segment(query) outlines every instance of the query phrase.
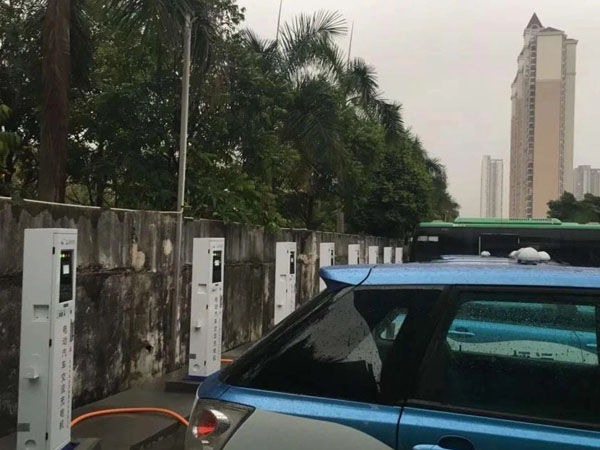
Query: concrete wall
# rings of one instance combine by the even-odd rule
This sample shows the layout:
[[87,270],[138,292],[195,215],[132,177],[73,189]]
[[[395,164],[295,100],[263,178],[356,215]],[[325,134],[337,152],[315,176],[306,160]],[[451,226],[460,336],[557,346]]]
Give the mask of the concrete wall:
[[[173,213],[104,209],[28,201],[16,203],[0,196],[0,387],[0,436],[12,430],[16,423],[21,298],[23,235],[26,228],[57,227],[78,228],[78,256],[74,400],[75,407],[128,388],[140,380],[162,374],[185,363],[187,356],[189,321],[189,281],[191,277],[192,239],[196,237],[226,237],[225,266],[224,326],[223,347],[228,349],[257,338],[273,324],[275,242],[280,241],[296,241],[298,248],[297,275],[297,304],[305,302],[318,291],[319,242],[336,242],[336,262],[342,264],[347,261],[347,244],[362,243],[362,260],[366,260],[367,245],[379,245],[381,262],[383,246],[395,246],[396,242],[379,238],[297,230],[282,230],[277,233],[266,232],[260,227],[205,220],[186,219],[183,280],[184,286],[178,328],[173,330],[171,324],[174,283],[174,252],[176,221]],[[168,349],[174,332],[181,343],[174,354]]]

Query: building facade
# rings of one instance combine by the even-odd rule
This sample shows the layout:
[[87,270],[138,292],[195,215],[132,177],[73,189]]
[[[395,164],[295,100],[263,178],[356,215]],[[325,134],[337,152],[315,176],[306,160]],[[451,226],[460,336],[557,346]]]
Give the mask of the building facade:
[[573,185],[574,105],[575,95],[576,40],[568,38],[564,32],[551,27],[543,27],[535,13],[524,31],[524,45],[518,58],[518,70],[511,87],[512,114],[511,125],[510,186],[509,211],[510,217],[546,217],[549,201],[557,199],[565,190],[569,191]]
[[582,200],[587,193],[591,194],[595,196],[600,196],[600,169],[593,168],[588,165],[581,165],[574,169],[573,183],[574,181],[573,190],[573,194],[577,200]]
[[503,159],[493,159],[487,155],[482,158],[481,175],[480,200],[480,216],[486,218],[501,218],[503,205]]

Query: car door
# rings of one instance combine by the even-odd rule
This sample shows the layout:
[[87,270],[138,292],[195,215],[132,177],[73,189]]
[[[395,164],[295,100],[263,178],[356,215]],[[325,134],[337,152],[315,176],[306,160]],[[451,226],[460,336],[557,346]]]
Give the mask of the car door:
[[598,364],[597,343],[599,333],[599,292],[576,290],[546,290],[499,288],[456,289],[452,299],[449,314],[439,325],[420,370],[417,387],[411,393],[401,416],[398,435],[398,448],[404,450],[584,450],[600,448],[600,372]]

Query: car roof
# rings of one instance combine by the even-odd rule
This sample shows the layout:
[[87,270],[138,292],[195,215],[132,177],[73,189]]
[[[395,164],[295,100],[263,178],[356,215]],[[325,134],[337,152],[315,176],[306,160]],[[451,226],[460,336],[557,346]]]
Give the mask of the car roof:
[[385,285],[479,285],[590,288],[600,288],[600,268],[564,266],[545,263],[534,265],[519,264],[515,261],[503,258],[495,258],[489,261],[484,258],[473,257],[468,259],[458,257],[442,259],[434,262],[400,264],[333,266],[325,267],[320,270],[320,275],[330,289],[361,284],[370,286]]

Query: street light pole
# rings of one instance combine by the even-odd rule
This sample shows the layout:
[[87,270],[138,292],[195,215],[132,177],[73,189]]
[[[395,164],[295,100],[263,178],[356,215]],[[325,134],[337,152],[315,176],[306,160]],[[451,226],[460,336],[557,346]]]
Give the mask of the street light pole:
[[189,99],[190,70],[191,58],[191,17],[186,13],[184,29],[182,87],[181,102],[181,111],[179,153],[178,191],[177,198],[177,221],[175,255],[175,293],[172,304],[171,337],[170,344],[172,358],[173,356],[172,364],[176,366],[180,344],[180,306],[181,302],[183,253],[183,230],[185,194],[186,158],[187,154]]
[[354,22],[353,20],[352,25],[350,35],[348,51],[348,55],[347,65],[349,68],[350,64],[351,58],[352,45],[354,29]]
[[280,30],[281,16],[283,0],[280,0],[279,10],[278,14],[277,25],[276,35],[275,42],[278,43],[278,41]]

